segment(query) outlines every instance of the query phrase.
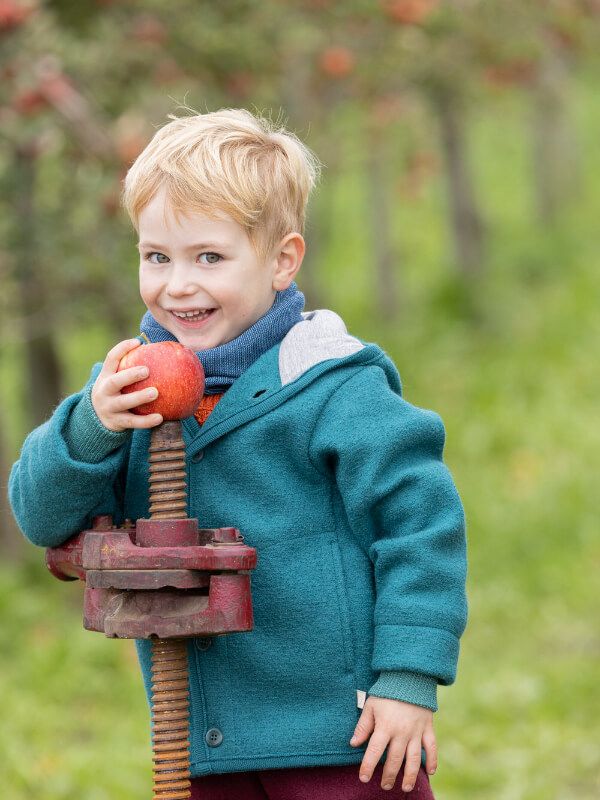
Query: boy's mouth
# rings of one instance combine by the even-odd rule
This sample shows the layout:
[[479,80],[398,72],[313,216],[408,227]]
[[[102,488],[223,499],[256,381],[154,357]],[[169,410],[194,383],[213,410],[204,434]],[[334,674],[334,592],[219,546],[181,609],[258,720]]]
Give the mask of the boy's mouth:
[[203,322],[211,316],[216,309],[214,308],[207,308],[205,309],[197,309],[185,311],[180,311],[170,310],[170,312],[178,322],[186,326],[196,324]]

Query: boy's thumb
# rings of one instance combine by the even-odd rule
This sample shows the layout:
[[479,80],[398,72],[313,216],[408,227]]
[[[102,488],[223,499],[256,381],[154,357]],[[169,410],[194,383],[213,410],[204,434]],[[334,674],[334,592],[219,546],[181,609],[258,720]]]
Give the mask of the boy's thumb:
[[354,734],[350,741],[350,745],[358,745],[365,741],[372,731],[373,729],[373,715],[370,704],[366,703],[364,708],[355,728]]

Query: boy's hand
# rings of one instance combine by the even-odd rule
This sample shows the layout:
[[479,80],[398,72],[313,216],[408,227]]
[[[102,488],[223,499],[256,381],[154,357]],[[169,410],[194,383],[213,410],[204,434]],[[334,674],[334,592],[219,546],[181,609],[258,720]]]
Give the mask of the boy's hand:
[[102,368],[92,389],[91,398],[93,407],[99,419],[107,429],[118,432],[133,428],[150,428],[159,425],[163,420],[161,414],[136,415],[128,410],[141,404],[155,399],[158,395],[157,389],[153,387],[127,394],[121,394],[121,389],[147,377],[149,372],[147,367],[133,367],[117,372],[119,363],[126,353],[140,345],[139,339],[131,339],[120,342],[108,352]]
[[360,768],[360,780],[368,783],[382,754],[389,742],[387,758],[384,767],[381,785],[383,789],[391,789],[405,757],[406,757],[402,790],[409,793],[415,785],[421,762],[421,746],[426,750],[426,769],[429,774],[433,774],[437,767],[436,739],[433,729],[433,712],[428,709],[398,700],[369,696],[366,701],[350,744],[354,746],[362,744],[372,734]]

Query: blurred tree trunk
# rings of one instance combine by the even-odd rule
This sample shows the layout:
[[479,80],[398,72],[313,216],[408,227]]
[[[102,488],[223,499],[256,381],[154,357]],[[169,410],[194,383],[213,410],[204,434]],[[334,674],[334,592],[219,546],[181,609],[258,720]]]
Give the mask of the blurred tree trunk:
[[24,337],[27,405],[31,427],[38,425],[48,417],[61,396],[62,376],[60,364],[53,336],[51,312],[46,301],[45,281],[42,275],[36,236],[36,221],[34,205],[34,193],[36,169],[35,145],[22,144],[14,149],[13,170],[14,177],[13,190],[16,225],[13,230],[15,278],[18,285],[20,312],[24,320]]
[[390,189],[389,179],[390,175],[390,159],[386,149],[385,128],[375,123],[367,124],[368,135],[366,160],[367,174],[367,200],[369,209],[371,237],[376,295],[376,309],[385,321],[397,319],[399,310],[399,291],[395,252],[392,239]]
[[[285,60],[281,76],[281,93],[284,106],[289,112],[291,130],[298,131],[299,138],[304,139],[307,131],[301,132],[307,121],[313,119],[316,102],[312,95],[310,59],[306,57],[302,41],[298,39],[290,49]],[[322,207],[324,198],[320,195],[317,207],[314,194],[309,204],[309,208],[305,233],[307,248],[301,269],[297,277],[297,281],[306,298],[305,309],[318,308],[320,292],[318,286],[317,265],[323,257],[324,233],[319,207]]]
[[547,43],[544,54],[540,61],[532,98],[533,155],[535,195],[538,217],[542,224],[549,226],[554,225],[566,203],[572,198],[578,184],[577,167],[577,142],[568,111],[568,102],[571,89],[569,79],[567,57],[556,44]]
[[330,194],[317,190],[310,201],[305,234],[306,240],[306,254],[299,275],[299,287],[306,296],[305,310],[309,310],[323,307],[327,305],[318,281],[319,270],[326,269],[328,237],[332,221]]
[[484,228],[480,211],[476,199],[468,161],[468,152],[464,111],[459,97],[447,90],[442,89],[432,93],[433,106],[439,121],[442,149],[446,166],[448,199],[456,262],[466,278],[475,276],[481,271],[484,261]]
[[342,161],[343,155],[336,137],[332,135],[338,111],[341,107],[343,99],[338,86],[330,83],[317,81],[316,84],[307,82],[304,98],[305,106],[300,119],[314,121],[314,128],[309,144],[323,166],[324,178],[313,194],[308,206],[307,250],[302,271],[306,270],[308,279],[305,284],[307,288],[307,308],[323,308],[329,306],[319,275],[326,269],[329,247],[334,234],[333,230],[336,220],[333,204],[333,195],[336,175],[343,167]]

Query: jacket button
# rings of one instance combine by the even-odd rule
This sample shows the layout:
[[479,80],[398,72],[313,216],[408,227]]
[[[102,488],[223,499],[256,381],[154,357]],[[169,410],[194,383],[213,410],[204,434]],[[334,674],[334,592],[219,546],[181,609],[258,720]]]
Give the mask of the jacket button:
[[205,739],[206,743],[211,747],[216,747],[220,745],[223,740],[223,736],[221,732],[218,728],[211,728],[206,732]]
[[211,647],[212,643],[212,637],[202,637],[200,638],[196,638],[195,643],[197,649],[203,651],[207,650]]
[[197,463],[201,461],[204,456],[204,451],[202,450],[197,453],[190,458],[193,463]]

